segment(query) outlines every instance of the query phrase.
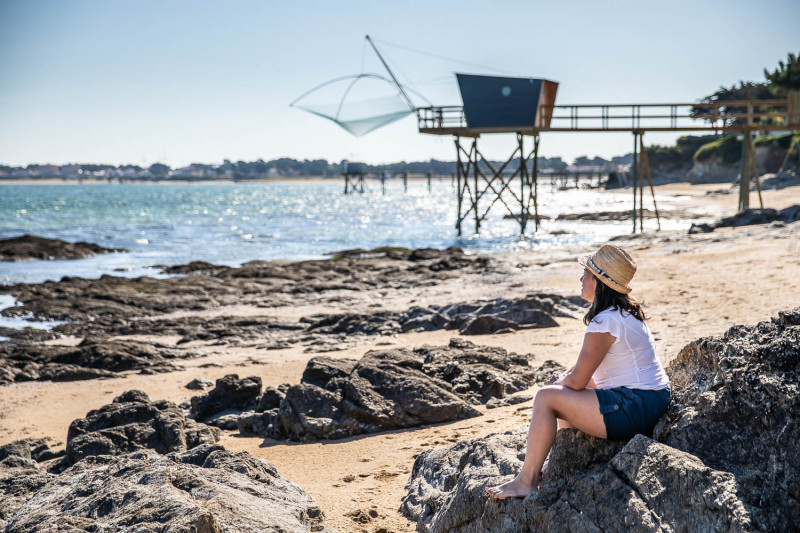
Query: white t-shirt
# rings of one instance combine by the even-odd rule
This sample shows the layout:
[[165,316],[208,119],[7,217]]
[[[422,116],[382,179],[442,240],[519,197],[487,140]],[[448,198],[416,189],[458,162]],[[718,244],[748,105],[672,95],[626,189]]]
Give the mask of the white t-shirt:
[[593,318],[587,328],[586,333],[609,333],[616,339],[592,377],[599,389],[606,389],[620,387],[649,390],[660,390],[668,385],[669,380],[656,354],[655,340],[646,324],[625,311],[620,312],[618,308],[614,307],[601,312]]

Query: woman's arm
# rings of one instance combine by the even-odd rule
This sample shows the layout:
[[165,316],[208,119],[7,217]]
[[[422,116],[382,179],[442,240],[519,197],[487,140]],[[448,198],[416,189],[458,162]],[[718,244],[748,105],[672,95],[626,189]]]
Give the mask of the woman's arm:
[[560,380],[556,384],[562,385],[574,390],[582,390],[589,384],[595,371],[603,360],[608,351],[615,341],[615,337],[608,333],[593,333],[585,333],[583,345],[577,361],[574,367]]

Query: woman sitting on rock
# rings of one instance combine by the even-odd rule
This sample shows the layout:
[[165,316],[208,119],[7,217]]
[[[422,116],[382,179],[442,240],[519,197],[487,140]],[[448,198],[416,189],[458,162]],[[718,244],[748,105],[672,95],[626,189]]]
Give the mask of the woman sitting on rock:
[[544,462],[553,444],[557,428],[576,428],[595,437],[626,441],[638,433],[650,436],[656,423],[668,406],[670,394],[669,382],[657,356],[654,339],[645,321],[646,317],[640,304],[628,295],[632,290],[628,285],[637,268],[631,256],[619,247],[608,245],[601,247],[594,255],[578,260],[584,267],[581,297],[592,303],[584,319],[587,328],[582,348],[574,367],[559,379],[552,379],[536,395],[527,439],[526,454],[520,473],[512,480],[486,490],[493,498],[524,497],[536,489]]

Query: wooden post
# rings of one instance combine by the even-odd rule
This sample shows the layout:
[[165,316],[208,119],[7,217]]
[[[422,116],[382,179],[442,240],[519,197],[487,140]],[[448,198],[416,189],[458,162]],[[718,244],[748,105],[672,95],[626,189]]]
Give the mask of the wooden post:
[[[749,208],[750,176],[752,169],[752,165],[750,161],[751,154],[750,147],[750,129],[746,126],[743,135],[742,157],[739,204],[739,211]],[[750,107],[748,107],[748,114],[750,111]]]
[[404,172],[403,174],[403,178],[404,192],[408,193],[407,192],[407,172]]
[[475,234],[479,234],[480,222],[480,217],[478,209],[478,201],[479,197],[478,192],[478,179],[479,175],[478,166],[478,161],[477,138],[473,139],[474,159],[474,167],[473,171],[474,183],[474,196],[473,205],[475,221]]
[[641,142],[640,151],[643,163],[642,166],[646,174],[648,181],[651,193],[653,199],[654,211],[656,216],[657,222],[657,227],[660,232],[660,228],[661,230],[659,212],[658,212],[651,173],[649,165],[649,159],[647,155],[646,150],[643,143],[643,134],[640,138]]
[[633,204],[632,214],[633,220],[633,233],[636,233],[637,205],[637,174],[638,160],[637,156],[638,150],[637,135],[634,130],[634,146],[632,164],[631,168],[632,178]]
[[763,202],[760,185],[758,169],[757,168],[757,164],[755,156],[754,145],[752,148],[752,156],[753,154],[752,160],[753,178],[755,182],[758,195],[760,208],[763,209],[764,207]]
[[643,224],[644,215],[643,200],[644,178],[644,168],[643,163],[646,157],[643,141],[643,133],[641,130],[639,133],[640,146],[639,155],[639,167],[638,171],[639,177],[639,228],[641,233],[644,233]]
[[458,238],[462,235],[461,220],[463,193],[461,184],[462,180],[462,170],[463,172],[461,157],[460,137],[455,135],[455,142],[457,154],[456,184],[457,190],[457,220],[456,225]]
[[525,200],[525,173],[526,167],[524,149],[524,138],[520,132],[517,132],[518,150],[519,148],[519,166],[520,188],[520,220],[521,234],[524,233],[527,222]]
[[533,182],[533,196],[534,208],[535,230],[539,229],[540,222],[538,212],[538,150],[540,137],[538,133],[534,135],[533,168],[533,172],[532,176]]
[[428,191],[430,194],[431,190],[431,185],[432,173],[428,171],[427,176]]

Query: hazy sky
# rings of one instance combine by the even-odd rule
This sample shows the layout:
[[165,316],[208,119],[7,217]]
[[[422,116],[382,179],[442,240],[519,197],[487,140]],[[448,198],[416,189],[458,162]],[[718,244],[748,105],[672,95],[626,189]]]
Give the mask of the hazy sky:
[[[412,116],[358,139],[332,123],[288,106],[301,93],[326,80],[363,71],[381,70],[373,53],[365,48],[363,36],[370,33],[402,79],[437,104],[460,104],[453,72],[493,72],[402,50],[400,45],[518,75],[548,78],[560,82],[557,104],[693,101],[739,80],[763,80],[763,67],[773,68],[791,51],[800,51],[800,3],[796,0],[726,1],[490,1],[308,1],[0,0],[0,164],[91,162],[182,165],[193,162],[290,158],[360,159],[371,163],[455,158],[452,138],[419,134]],[[571,160],[580,155],[612,156],[631,151],[631,134],[542,134],[541,154]],[[491,136],[482,139],[485,156],[502,159],[513,149],[513,137]],[[648,134],[646,142],[671,143],[675,136]]]

